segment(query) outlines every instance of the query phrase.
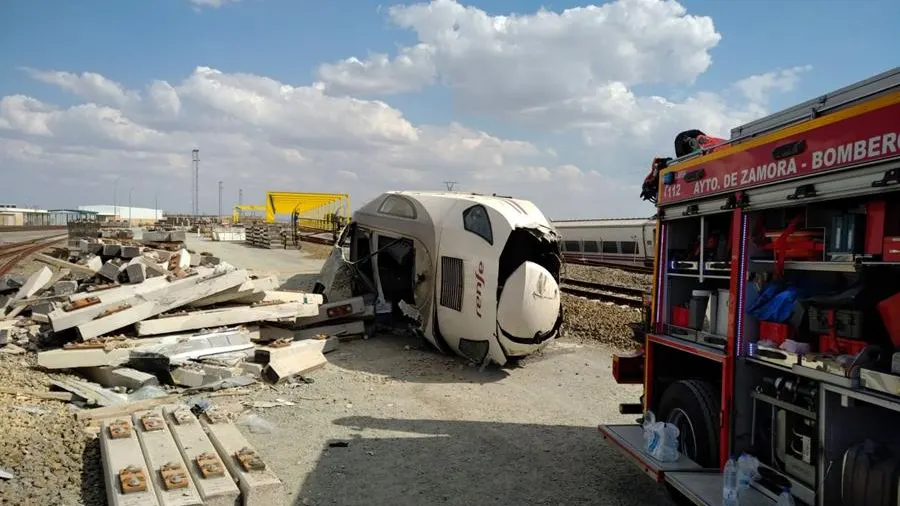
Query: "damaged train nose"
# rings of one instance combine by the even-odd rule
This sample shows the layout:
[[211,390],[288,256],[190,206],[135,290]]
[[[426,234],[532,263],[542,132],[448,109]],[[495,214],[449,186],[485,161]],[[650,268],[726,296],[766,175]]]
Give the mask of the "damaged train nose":
[[524,261],[509,277],[504,284],[498,302],[497,322],[500,332],[500,341],[508,356],[523,356],[534,352],[536,346],[542,346],[557,333],[562,322],[561,302],[559,285],[552,274],[544,267],[532,261]]

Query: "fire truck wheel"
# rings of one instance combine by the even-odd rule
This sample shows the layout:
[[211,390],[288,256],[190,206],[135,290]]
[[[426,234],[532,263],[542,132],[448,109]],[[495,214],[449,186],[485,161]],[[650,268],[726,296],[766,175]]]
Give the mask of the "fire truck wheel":
[[719,426],[718,419],[720,396],[709,382],[697,380],[679,380],[670,385],[664,392],[659,407],[659,418],[675,425],[679,430],[679,451],[703,467],[711,468],[719,466]]

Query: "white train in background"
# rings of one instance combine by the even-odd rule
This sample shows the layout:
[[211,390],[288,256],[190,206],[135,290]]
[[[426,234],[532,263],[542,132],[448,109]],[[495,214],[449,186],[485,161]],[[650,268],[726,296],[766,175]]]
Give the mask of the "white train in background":
[[333,303],[358,295],[374,301],[378,320],[407,328],[411,325],[423,337],[439,350],[461,355],[477,363],[494,362],[502,366],[510,359],[536,352],[558,334],[563,319],[559,285],[562,260],[559,253],[559,237],[548,220],[533,203],[519,199],[454,192],[401,191],[384,193],[355,211],[322,269],[315,291]]
[[625,218],[619,219],[572,220],[559,220],[551,222],[561,237],[561,249],[565,260],[575,263],[602,263],[619,264],[627,266],[652,267],[653,262],[656,220],[651,218]]

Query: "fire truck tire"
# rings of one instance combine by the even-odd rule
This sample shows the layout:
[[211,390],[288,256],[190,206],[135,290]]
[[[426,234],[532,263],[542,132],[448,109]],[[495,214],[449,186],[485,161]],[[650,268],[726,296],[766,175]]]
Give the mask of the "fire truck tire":
[[679,437],[680,451],[704,468],[719,467],[719,442],[720,436],[718,418],[719,414],[720,396],[709,382],[698,380],[680,380],[671,384],[663,393],[659,406],[659,419],[676,425],[680,431]]

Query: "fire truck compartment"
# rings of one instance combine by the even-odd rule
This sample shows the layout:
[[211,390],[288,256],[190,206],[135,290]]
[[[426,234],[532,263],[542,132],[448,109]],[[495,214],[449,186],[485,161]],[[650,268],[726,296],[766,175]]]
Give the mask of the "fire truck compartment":
[[686,502],[701,505],[721,504],[724,464],[745,453],[759,459],[759,478],[739,504],[772,504],[786,486],[799,506],[900,506],[900,316],[900,209],[900,67],[817,99],[733,130],[731,139],[710,149],[698,145],[693,153],[664,161],[655,198],[645,196],[658,207],[652,302],[642,348],[645,357],[642,408],[671,423],[691,420],[679,434],[679,460],[661,464],[643,451],[642,426],[599,426],[604,439]]

